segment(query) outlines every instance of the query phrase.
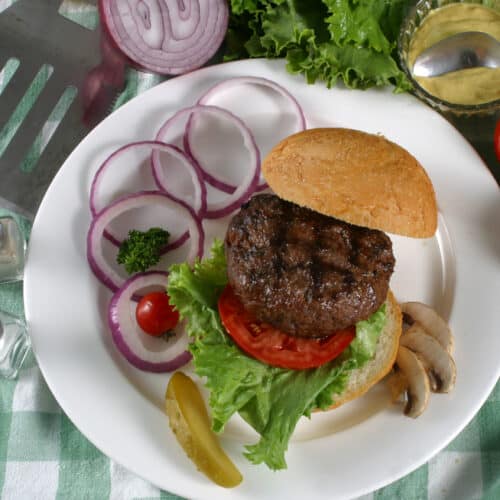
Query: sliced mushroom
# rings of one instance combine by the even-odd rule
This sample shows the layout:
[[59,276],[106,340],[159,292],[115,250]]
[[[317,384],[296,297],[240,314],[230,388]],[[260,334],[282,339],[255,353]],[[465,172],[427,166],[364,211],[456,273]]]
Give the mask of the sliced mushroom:
[[446,322],[440,317],[436,311],[429,306],[419,302],[407,302],[400,305],[405,318],[411,318],[413,322],[418,321],[423,327],[428,334],[435,338],[446,351],[451,354],[453,349],[453,336]]
[[392,402],[396,402],[400,400],[401,396],[407,391],[408,387],[408,381],[405,375],[395,366],[395,368],[388,376],[386,380],[388,388],[389,388],[391,395]]
[[407,401],[404,412],[408,416],[413,418],[417,417],[426,409],[430,393],[429,380],[425,370],[421,362],[418,358],[416,354],[404,346],[400,346],[397,355],[396,362],[399,368],[408,380]]
[[443,392],[438,390],[440,386],[440,381],[436,379],[436,378],[433,371],[432,370],[428,361],[417,353],[416,353],[423,365],[429,379],[429,383],[431,391],[434,392]]
[[401,337],[400,344],[408,348],[417,354],[428,374],[430,379],[431,389],[435,392],[448,392],[454,387],[456,375],[456,369],[454,361],[450,355],[435,338],[429,335],[420,323],[417,320]]

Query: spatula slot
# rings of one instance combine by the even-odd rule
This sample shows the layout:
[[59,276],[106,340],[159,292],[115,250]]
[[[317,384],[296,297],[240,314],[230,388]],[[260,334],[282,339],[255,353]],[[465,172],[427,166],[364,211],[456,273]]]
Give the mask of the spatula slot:
[[33,103],[37,100],[51,76],[53,71],[53,67],[44,63],[40,69],[21,99],[9,119],[0,131],[0,157],[4,153],[29,112]]

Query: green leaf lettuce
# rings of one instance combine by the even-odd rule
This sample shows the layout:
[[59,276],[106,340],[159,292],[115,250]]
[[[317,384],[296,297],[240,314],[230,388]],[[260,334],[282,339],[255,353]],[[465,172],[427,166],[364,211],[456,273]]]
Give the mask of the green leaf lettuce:
[[262,436],[257,444],[246,446],[246,457],[254,464],[264,463],[274,470],[286,468],[285,454],[291,436],[300,417],[310,415],[313,408],[326,409],[333,404],[335,395],[343,391],[351,371],[360,367],[373,356],[378,338],[385,323],[385,307],[383,306],[367,320],[356,324],[356,337],[348,348],[339,358],[316,369],[300,370],[289,370],[266,365],[248,356],[235,345],[221,324],[217,310],[217,300],[227,282],[225,257],[222,242],[216,241],[212,249],[212,256],[190,267],[187,263],[171,265],[167,290],[171,302],[187,320],[187,329],[192,341],[190,348],[193,355],[195,372],[206,380],[206,385],[210,392],[209,404],[211,409],[214,432],[221,432],[232,415],[237,412]]
[[374,86],[393,85],[398,92],[408,90],[411,86],[397,64],[397,39],[402,20],[410,3],[409,0],[230,0],[231,13],[226,40],[225,61],[250,57],[286,58],[288,70],[293,73],[303,73],[310,84],[319,79],[333,87],[339,78],[347,87],[364,89]]

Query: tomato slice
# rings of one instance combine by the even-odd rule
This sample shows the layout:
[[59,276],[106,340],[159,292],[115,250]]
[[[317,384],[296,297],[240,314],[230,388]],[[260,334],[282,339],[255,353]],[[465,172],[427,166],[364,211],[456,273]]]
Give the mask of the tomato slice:
[[240,348],[253,357],[269,365],[291,369],[304,369],[317,367],[339,356],[349,345],[355,336],[355,327],[337,331],[327,337],[319,339],[302,338],[291,336],[266,323],[260,322],[250,313],[246,311],[230,286],[227,286],[223,291],[218,302],[219,314],[223,325],[230,336]]
[[161,336],[176,326],[179,320],[179,314],[169,303],[168,295],[165,292],[160,291],[147,294],[138,302],[136,309],[136,319],[138,324],[144,332],[153,336]]

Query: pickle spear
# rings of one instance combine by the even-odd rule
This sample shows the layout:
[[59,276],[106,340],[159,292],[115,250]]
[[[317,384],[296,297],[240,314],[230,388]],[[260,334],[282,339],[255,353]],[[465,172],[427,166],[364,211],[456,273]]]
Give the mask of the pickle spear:
[[216,436],[212,430],[209,417],[202,397],[196,385],[191,378],[178,370],[170,379],[166,393],[166,412],[169,418],[169,424],[177,439],[188,456],[202,473],[218,485],[228,488],[234,487],[240,484],[242,480],[242,475],[222,449]]

